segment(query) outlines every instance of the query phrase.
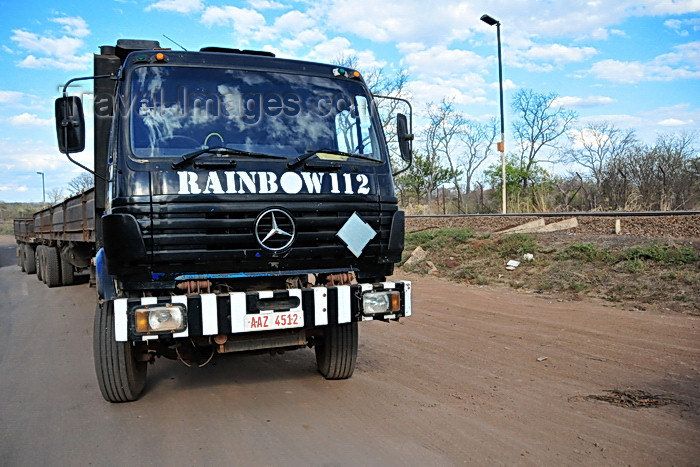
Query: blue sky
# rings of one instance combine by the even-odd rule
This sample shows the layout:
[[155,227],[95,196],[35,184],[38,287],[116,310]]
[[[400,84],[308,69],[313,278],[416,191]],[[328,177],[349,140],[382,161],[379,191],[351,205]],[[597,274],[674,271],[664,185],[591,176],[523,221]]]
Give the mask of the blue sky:
[[[341,55],[356,55],[362,69],[383,68],[387,74],[406,68],[415,111],[419,116],[427,103],[453,98],[460,111],[475,120],[485,120],[498,113],[498,83],[495,29],[478,20],[484,12],[501,21],[505,86],[507,137],[512,118],[507,108],[513,92],[522,87],[559,94],[561,104],[580,113],[579,123],[607,120],[622,128],[635,129],[640,140],[652,144],[658,134],[700,129],[700,0],[569,0],[437,1],[407,0],[331,0],[324,2],[273,0],[226,1],[198,0],[145,1],[119,0],[56,2],[41,0],[26,2],[0,0],[2,14],[0,33],[0,201],[42,201],[41,178],[36,172],[45,172],[47,191],[67,186],[68,181],[81,172],[56,150],[52,102],[59,94],[57,87],[72,77],[91,75],[92,57],[100,45],[114,44],[117,38],[158,39],[164,47],[179,48],[162,36],[167,35],[191,51],[210,45],[270,50],[279,56],[330,62]],[[76,157],[91,166],[91,150]]]

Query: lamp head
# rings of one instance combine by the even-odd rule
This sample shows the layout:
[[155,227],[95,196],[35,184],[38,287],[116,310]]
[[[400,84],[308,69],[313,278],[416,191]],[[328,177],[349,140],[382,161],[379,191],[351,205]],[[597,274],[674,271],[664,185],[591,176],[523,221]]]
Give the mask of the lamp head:
[[492,17],[486,14],[483,14],[480,19],[487,24],[491,26],[498,25],[500,25],[500,22]]

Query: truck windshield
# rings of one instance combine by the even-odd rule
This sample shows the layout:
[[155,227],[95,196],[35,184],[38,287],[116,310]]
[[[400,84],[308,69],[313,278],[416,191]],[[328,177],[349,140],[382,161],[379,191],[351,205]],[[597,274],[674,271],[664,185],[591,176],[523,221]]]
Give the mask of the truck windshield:
[[199,149],[216,146],[294,158],[311,150],[325,148],[377,160],[381,159],[370,99],[360,82],[344,78],[312,76],[284,73],[215,68],[172,66],[143,66],[135,69],[131,75],[130,96],[130,141],[133,154],[139,158],[174,157]]

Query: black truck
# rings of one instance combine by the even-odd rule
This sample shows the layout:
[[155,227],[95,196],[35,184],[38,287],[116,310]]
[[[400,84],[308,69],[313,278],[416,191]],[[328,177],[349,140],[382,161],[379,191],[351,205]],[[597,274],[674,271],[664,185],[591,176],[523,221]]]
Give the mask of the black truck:
[[[135,401],[144,389],[148,363],[161,356],[200,366],[225,353],[275,352],[314,346],[318,370],[327,379],[344,379],[353,375],[358,347],[358,321],[392,321],[411,314],[411,282],[387,280],[400,260],[404,242],[404,213],[398,209],[388,148],[373,96],[356,70],[331,65],[276,58],[272,53],[210,47],[195,52],[164,49],[156,41],[119,40],[115,46],[103,46],[94,58],[94,76],[69,80],[55,106],[59,149],[68,156],[85,148],[85,120],[80,97],[68,92],[72,81],[94,79],[94,264],[98,296],[94,325],[94,361],[102,396],[110,402]],[[404,163],[411,164],[411,121],[401,113],[397,117],[397,140]]]

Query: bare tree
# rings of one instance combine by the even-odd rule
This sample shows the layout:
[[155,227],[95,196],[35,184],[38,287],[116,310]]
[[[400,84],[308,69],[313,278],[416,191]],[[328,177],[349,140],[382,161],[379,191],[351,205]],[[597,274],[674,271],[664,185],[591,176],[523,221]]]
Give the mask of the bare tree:
[[64,192],[64,188],[52,188],[46,192],[46,196],[48,203],[53,205],[62,201],[65,199]]
[[71,192],[71,196],[82,192],[94,187],[94,175],[84,172],[69,181],[68,187]]
[[697,159],[697,151],[694,146],[696,136],[692,133],[661,134],[653,147],[645,145],[635,144],[624,154],[610,161],[605,166],[602,187],[613,207],[620,209],[671,210],[686,208],[692,208],[700,196],[700,182],[692,163]]
[[[406,87],[409,77],[408,73],[404,68],[389,72],[383,68],[363,68],[357,55],[347,55],[341,54],[332,60],[335,64],[360,71],[365,82],[373,95],[382,95],[411,100]],[[381,121],[383,129],[390,151],[393,160],[397,160],[399,153],[395,126],[396,114],[400,112],[407,113],[406,105],[397,100],[377,98],[375,102]]]
[[576,112],[567,110],[556,105],[557,93],[541,94],[529,89],[521,89],[513,95],[512,108],[519,117],[513,124],[514,135],[518,143],[520,170],[525,174],[520,182],[523,188],[527,188],[530,181],[529,174],[538,163],[549,159],[539,159],[545,155],[540,153],[546,148],[557,148],[557,140],[570,129],[577,117]]
[[460,135],[460,139],[464,145],[464,154],[460,161],[460,165],[466,185],[465,194],[469,194],[471,190],[472,179],[476,171],[489,156],[499,132],[498,121],[495,117],[493,117],[485,124],[474,121],[467,121],[464,130]]
[[439,104],[429,103],[427,107],[428,125],[424,133],[426,148],[426,152],[438,161],[443,157],[446,159],[457,194],[457,210],[461,213],[461,190],[459,182],[461,172],[457,167],[457,146],[464,131],[467,121],[462,114],[454,109],[453,101],[444,98]]
[[654,150],[658,174],[659,210],[672,210],[686,207],[688,201],[698,194],[700,190],[700,182],[693,172],[692,161],[696,158],[697,152],[694,146],[696,138],[695,133],[684,132],[677,134],[662,134],[657,139]]
[[579,127],[568,134],[573,146],[567,152],[568,160],[577,163],[590,171],[596,186],[600,186],[603,174],[603,167],[607,161],[620,157],[636,143],[635,130],[621,130],[609,121],[591,123],[584,127]]

